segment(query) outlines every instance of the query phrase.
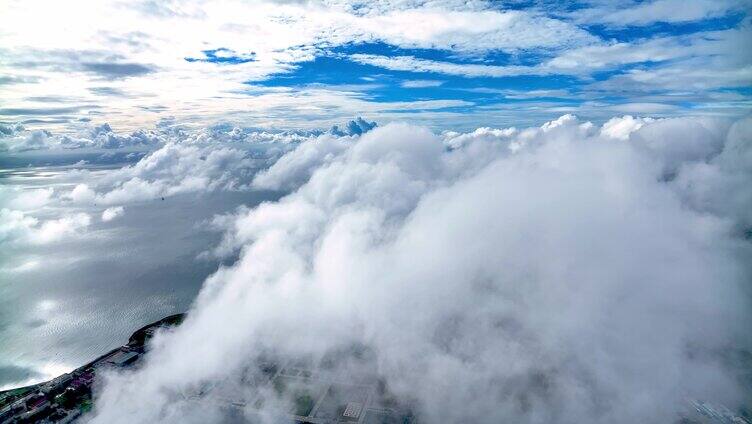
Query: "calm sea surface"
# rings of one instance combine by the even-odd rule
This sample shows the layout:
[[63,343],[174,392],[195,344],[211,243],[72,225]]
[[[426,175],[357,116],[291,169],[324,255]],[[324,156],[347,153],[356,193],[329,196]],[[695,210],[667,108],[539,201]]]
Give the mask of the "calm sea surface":
[[[187,310],[205,278],[217,268],[217,261],[196,258],[199,254],[219,241],[221,234],[208,228],[205,222],[215,214],[229,212],[241,204],[252,206],[264,200],[276,198],[277,194],[265,192],[226,192],[199,195],[193,194],[125,205],[125,214],[109,222],[102,222],[100,218],[104,206],[81,207],[59,202],[29,213],[37,219],[56,219],[69,213],[84,212],[92,215],[91,225],[79,236],[69,237],[58,243],[33,246],[0,242],[0,388],[7,388],[47,379],[76,367],[125,342],[134,329],[170,314]],[[70,190],[76,182],[69,179],[71,166],[9,167],[0,170],[0,185],[27,189],[53,187],[58,194]],[[88,165],[91,171],[103,173],[122,164]]]

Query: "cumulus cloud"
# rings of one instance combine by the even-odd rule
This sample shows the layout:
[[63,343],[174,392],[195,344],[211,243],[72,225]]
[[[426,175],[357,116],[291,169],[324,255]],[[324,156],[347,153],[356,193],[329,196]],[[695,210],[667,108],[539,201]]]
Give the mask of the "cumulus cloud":
[[607,137],[623,140],[627,140],[629,138],[630,134],[639,129],[646,123],[652,122],[652,119],[648,118],[643,119],[638,117],[638,119],[629,115],[626,115],[622,117],[615,117],[610,119],[604,123],[601,129],[601,134]]
[[[336,153],[349,142],[376,127],[376,123],[357,118],[341,126],[336,125],[327,131],[322,130],[269,132],[223,124],[191,130],[178,127],[158,127],[165,142],[153,151],[147,150],[142,158],[132,165],[113,170],[92,172],[83,170],[76,173],[86,182],[76,184],[72,190],[62,194],[61,198],[82,205],[98,204],[111,205],[150,200],[185,193],[203,193],[215,191],[238,191],[256,188],[278,190],[286,190],[290,185],[274,181],[280,172],[288,174],[292,168],[298,169],[301,178],[306,178],[309,172],[326,159],[326,152]],[[113,134],[109,125],[104,124],[91,129],[92,139],[112,138]],[[265,168],[270,163],[275,164],[257,175],[258,170]],[[292,155],[284,155],[289,151],[297,152]],[[296,149],[299,144],[306,146]],[[276,161],[282,155],[284,159]]]
[[695,208],[716,215],[723,216],[733,220],[738,230],[749,238],[752,233],[752,193],[749,187],[752,177],[752,118],[747,118],[734,123],[730,128],[720,153],[707,161],[698,161],[682,164],[675,181],[679,193]]
[[104,222],[108,222],[124,214],[124,207],[120,206],[111,207],[104,210],[101,216],[101,220]]
[[57,219],[43,221],[40,227],[31,232],[30,237],[32,243],[43,244],[59,240],[65,236],[76,232],[86,227],[90,224],[91,220],[89,215],[85,213],[77,213]]
[[16,151],[36,150],[40,149],[49,148],[55,143],[52,139],[52,135],[49,131],[43,130],[35,130],[31,131],[21,131],[11,134],[11,137],[2,138],[0,146],[1,150]]
[[[229,393],[247,401],[242,413],[258,418],[253,400],[264,399],[261,418],[273,416],[287,399],[249,386],[257,363],[267,356],[303,358],[322,365],[334,353],[362,352],[349,359],[379,376],[390,392],[409,403],[423,422],[616,422],[674,422],[689,397],[739,406],[746,392],[724,357],[726,352],[752,348],[747,325],[750,319],[750,246],[732,228],[749,218],[750,198],[733,190],[750,183],[750,120],[728,124],[720,121],[649,121],[624,116],[600,128],[568,114],[541,127],[438,134],[406,124],[389,124],[345,143],[325,139],[298,145],[255,183],[293,189],[287,197],[226,217],[227,243],[240,250],[238,261],[209,278],[183,326],[156,339],[143,369],[111,376],[98,396],[92,422],[202,422],[222,419]],[[666,179],[667,168],[678,174]]]
[[90,188],[88,184],[82,183],[76,185],[72,191],[68,193],[66,197],[77,203],[93,203],[96,199],[96,192]]
[[103,148],[119,148],[143,145],[144,146],[154,145],[165,142],[164,134],[154,131],[137,130],[129,135],[116,134],[107,122],[91,129],[90,136],[93,145]]
[[0,135],[5,136],[9,136],[14,134],[15,133],[23,131],[24,129],[23,125],[19,124],[5,125],[0,124]]
[[650,125],[644,125],[630,135],[630,139],[633,143],[650,151],[652,155],[659,157],[662,161],[666,172],[674,172],[681,164],[707,160],[716,155],[723,149],[729,127],[729,122],[722,120],[717,120],[697,118],[675,118],[656,121]]
[[68,236],[78,234],[90,224],[90,216],[85,213],[77,213],[67,214],[55,219],[40,219],[35,217],[35,212],[54,206],[59,199],[56,197],[52,188],[32,188],[22,189],[12,186],[0,186],[0,203],[3,207],[0,211],[0,245],[7,244],[46,244],[58,241]]
[[69,134],[56,134],[48,130],[27,130],[22,125],[4,126],[0,129],[0,151],[15,153],[34,150],[111,149],[133,149],[145,151],[158,149],[169,143],[204,145],[230,143],[262,145],[271,144],[293,144],[307,141],[326,133],[339,137],[360,135],[376,127],[376,123],[358,117],[341,125],[334,125],[327,129],[294,129],[290,130],[280,129],[268,129],[241,126],[225,122],[204,126],[192,127],[175,123],[174,120],[159,121],[153,128],[137,129],[129,133],[115,131],[108,122],[90,126]]
[[0,203],[11,209],[24,211],[38,209],[48,204],[52,199],[54,192],[53,188],[39,188],[23,189],[16,187],[0,186]]
[[485,140],[491,142],[502,142],[506,147],[506,142],[510,141],[512,136],[516,135],[518,132],[516,128],[495,129],[486,127],[481,127],[469,133],[460,133],[452,131],[447,131],[442,134],[443,141],[448,147],[456,148],[471,144],[479,140]]
[[325,162],[333,159],[347,148],[347,142],[335,137],[323,136],[309,142],[302,144],[294,150],[281,157],[269,168],[259,172],[253,179],[253,185],[258,188],[275,190],[292,189],[307,180],[313,172]]
[[76,213],[56,219],[42,220],[29,216],[20,211],[3,208],[0,212],[0,243],[15,243],[46,244],[59,241],[65,237],[77,234],[91,223],[91,217],[85,213]]
[[378,125],[374,122],[369,122],[362,118],[363,117],[359,117],[354,120],[347,122],[342,129],[338,125],[334,125],[328,132],[336,136],[348,136],[361,135],[371,130]]
[[314,131],[275,131],[252,128],[241,127],[227,123],[221,123],[206,127],[193,131],[180,130],[175,140],[186,143],[258,143],[266,144],[271,143],[292,143],[304,141],[321,133]]
[[[168,143],[160,149],[150,153],[135,164],[109,173],[97,180],[97,192],[87,186],[81,187],[79,197],[86,199],[93,197],[102,204],[120,204],[130,202],[147,200],[184,193],[197,192],[206,192],[216,190],[239,190],[247,187],[256,168],[253,158],[248,157],[245,151],[219,146],[199,146]],[[70,195],[75,195],[78,186]]]
[[130,147],[150,147],[158,145],[167,141],[167,134],[153,130],[137,130],[130,134],[120,134],[113,131],[109,124],[105,123],[77,134],[55,134],[48,130],[27,130],[22,127],[15,131],[7,133],[0,131],[0,151],[19,152],[34,150],[63,149],[96,148],[110,149]]

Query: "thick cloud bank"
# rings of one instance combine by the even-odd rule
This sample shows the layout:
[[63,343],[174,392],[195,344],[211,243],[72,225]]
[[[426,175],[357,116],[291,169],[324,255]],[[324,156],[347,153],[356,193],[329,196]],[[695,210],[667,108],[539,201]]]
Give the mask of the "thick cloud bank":
[[[694,119],[656,120],[620,117],[599,128],[570,115],[536,128],[480,129],[472,133],[436,135],[425,129],[397,123],[378,128],[358,138],[338,141],[323,139],[301,144],[253,181],[256,186],[292,188],[290,196],[240,213],[230,221],[223,246],[240,250],[238,262],[209,278],[185,323],[175,331],[157,337],[143,369],[111,377],[99,394],[93,422],[219,422],[228,392],[251,399],[258,395],[246,386],[249,369],[263,355],[321,360],[334,352],[371,351],[358,357],[361,365],[376,373],[399,399],[408,399],[421,422],[608,423],[674,423],[690,398],[739,407],[750,387],[737,376],[731,357],[750,348],[750,214],[752,207],[752,119],[733,122]],[[286,399],[265,402],[267,417]]]
[[147,200],[184,193],[198,193],[216,190],[229,190],[240,189],[250,180],[255,162],[243,151],[225,147],[184,145],[169,143],[141,159],[136,164],[116,170],[96,180],[96,190],[83,183],[73,189],[70,195],[71,201],[84,203],[95,201],[106,205],[121,204],[136,201]]
[[[291,132],[270,133],[252,132],[235,127],[219,125],[202,129],[189,133],[179,130],[175,141],[166,142],[157,149],[147,154],[136,163],[92,178],[86,178],[91,184],[81,183],[65,196],[75,203],[84,204],[94,203],[112,205],[149,200],[186,193],[200,193],[216,191],[230,191],[252,189],[290,190],[306,180],[317,166],[343,149],[356,137],[376,127],[375,123],[358,118],[345,125],[346,131],[341,130],[336,126],[328,132],[310,132],[306,134]],[[275,167],[256,177],[256,171],[268,162],[276,163]],[[284,174],[285,182],[279,181],[279,173]],[[295,154],[284,155],[291,148]],[[295,179],[292,175],[293,171],[299,174]],[[263,147],[253,145],[257,143],[264,143]],[[304,144],[295,149],[300,142]]]

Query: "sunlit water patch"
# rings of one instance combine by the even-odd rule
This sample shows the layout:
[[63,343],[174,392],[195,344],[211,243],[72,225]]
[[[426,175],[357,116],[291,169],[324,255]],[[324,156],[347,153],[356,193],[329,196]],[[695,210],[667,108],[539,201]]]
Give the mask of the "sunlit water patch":
[[[83,364],[112,348],[122,344],[135,329],[170,314],[187,310],[205,278],[217,268],[217,261],[199,255],[218,242],[221,235],[208,227],[207,221],[215,214],[231,211],[241,204],[252,205],[279,195],[271,192],[233,191],[198,194],[186,194],[127,204],[124,213],[106,222],[100,218],[107,205],[84,205],[61,201],[52,201],[24,212],[25,216],[43,222],[77,214],[90,216],[88,225],[75,234],[57,239],[54,243],[32,244],[0,240],[0,390],[46,380]],[[53,190],[54,198],[88,179],[99,178],[118,166],[112,164],[88,165],[5,169],[0,174],[0,189],[21,190]]]

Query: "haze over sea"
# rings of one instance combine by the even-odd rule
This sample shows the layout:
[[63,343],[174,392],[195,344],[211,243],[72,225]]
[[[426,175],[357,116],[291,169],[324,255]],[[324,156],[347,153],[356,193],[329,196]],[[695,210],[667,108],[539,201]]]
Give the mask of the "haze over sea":
[[[187,310],[207,276],[216,269],[219,260],[197,258],[207,247],[219,241],[221,234],[208,228],[208,217],[231,210],[240,204],[251,205],[276,197],[272,192],[237,193],[223,192],[199,197],[190,194],[173,196],[165,200],[155,199],[134,203],[123,216],[111,222],[101,222],[101,217],[88,225],[87,236],[64,241],[53,248],[8,246],[0,259],[0,369],[0,388],[16,387],[29,383],[48,379],[70,370],[125,342],[135,329],[168,315]],[[90,155],[68,156],[59,165],[53,158],[31,159],[36,166],[3,169],[0,179],[0,191],[67,190],[81,181],[70,176],[72,170],[86,171],[90,177],[130,164],[122,158],[106,158],[100,163],[75,164],[81,160],[98,160]],[[60,205],[35,215],[41,219],[76,214],[101,215],[102,208],[92,205]]]

